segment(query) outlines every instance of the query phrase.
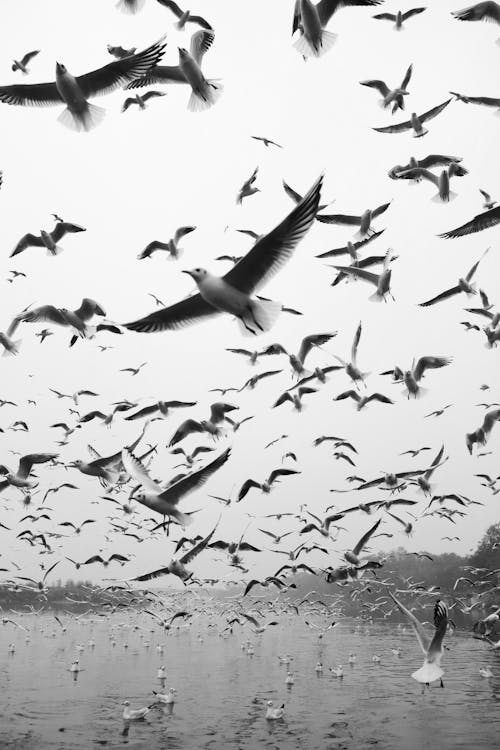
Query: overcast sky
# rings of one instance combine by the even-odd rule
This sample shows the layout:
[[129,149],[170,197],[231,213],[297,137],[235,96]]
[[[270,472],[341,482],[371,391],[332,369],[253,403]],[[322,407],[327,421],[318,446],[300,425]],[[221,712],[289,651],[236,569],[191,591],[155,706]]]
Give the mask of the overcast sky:
[[[469,457],[463,436],[480,425],[485,411],[475,404],[499,400],[499,349],[486,350],[484,334],[464,332],[466,298],[461,296],[426,310],[416,304],[453,285],[490,246],[476,277],[494,303],[499,291],[498,228],[458,240],[441,240],[435,235],[460,225],[483,209],[478,187],[500,196],[500,176],[496,155],[499,122],[491,110],[454,102],[430,124],[426,138],[375,133],[371,128],[399,121],[412,111],[421,113],[447,99],[450,89],[472,95],[499,96],[497,28],[489,24],[459,23],[450,14],[460,3],[442,0],[395,33],[391,23],[373,20],[374,8],[341,9],[327,27],[339,35],[335,47],[321,59],[304,62],[291,43],[293,0],[238,2],[202,0],[193,10],[202,13],[215,28],[215,43],[202,62],[206,76],[223,80],[224,94],[212,110],[194,115],[186,109],[190,91],[184,86],[163,87],[168,96],[120,114],[124,91],[94,100],[108,113],[101,127],[85,135],[68,131],[56,121],[61,108],[0,107],[2,130],[0,166],[5,178],[0,194],[3,242],[0,260],[2,331],[25,306],[49,303],[74,310],[85,295],[104,305],[109,320],[127,322],[155,310],[149,291],[169,304],[191,293],[194,284],[180,270],[202,265],[221,275],[230,267],[213,259],[224,252],[239,255],[251,248],[250,239],[234,231],[240,227],[266,233],[285,217],[293,205],[280,186],[283,178],[302,193],[324,172],[323,199],[334,202],[334,212],[358,214],[388,201],[393,203],[374,226],[387,231],[368,248],[380,255],[394,248],[393,291],[396,301],[378,305],[367,300],[373,289],[362,283],[329,286],[335,272],[314,255],[350,240],[352,228],[315,224],[286,266],[263,293],[303,312],[299,318],[283,314],[271,332],[252,341],[243,339],[235,322],[227,315],[177,333],[109,335],[68,348],[69,332],[59,328],[42,345],[34,335],[42,326],[21,325],[22,353],[0,361],[0,396],[20,405],[0,409],[0,462],[13,466],[17,460],[10,452],[54,451],[61,435],[49,425],[70,419],[67,400],[57,401],[48,387],[68,393],[87,387],[101,395],[81,400],[81,414],[126,397],[144,405],[160,398],[198,401],[198,406],[151,424],[145,441],[159,445],[151,474],[166,483],[177,460],[164,447],[185,416],[206,419],[214,387],[239,386],[258,369],[283,369],[283,373],[227,400],[239,406],[239,417],[256,417],[215,446],[217,451],[232,444],[232,458],[199,493],[182,502],[182,510],[202,509],[190,530],[205,535],[223,509],[206,495],[236,493],[246,478],[264,479],[288,450],[297,453],[299,476],[286,478],[267,496],[253,490],[242,503],[223,511],[218,538],[237,539],[249,523],[246,539],[264,550],[270,547],[259,526],[276,532],[300,528],[296,519],[262,520],[247,517],[297,509],[303,503],[320,516],[331,502],[342,508],[359,501],[387,497],[384,491],[331,495],[352,472],[367,478],[426,465],[444,442],[449,461],[434,474],[437,493],[458,492],[483,502],[454,524],[434,517],[418,520],[411,540],[389,516],[380,529],[395,536],[374,540],[372,551],[404,545],[411,550],[468,552],[498,515],[498,502],[472,475],[483,470],[496,476],[500,428],[489,440],[490,457]],[[77,76],[109,62],[107,43],[143,48],[167,33],[166,64],[177,64],[177,46],[188,46],[193,25],[178,33],[171,13],[152,0],[135,17],[119,13],[113,0],[2,0],[0,32],[2,83],[52,81],[57,60]],[[33,528],[53,531],[62,520],[99,519],[78,537],[64,538],[52,558],[83,560],[99,550],[135,556],[124,569],[103,574],[130,577],[167,564],[174,546],[162,538],[138,544],[117,534],[105,541],[115,506],[103,500],[98,480],[39,466],[40,489],[31,510],[49,487],[68,480],[81,490],[49,497],[52,521],[41,521]],[[333,397],[351,386],[345,373],[334,374],[298,415],[286,404],[272,411],[274,400],[292,383],[286,358],[266,358],[253,371],[244,359],[224,351],[226,347],[260,347],[279,340],[292,353],[308,333],[339,332],[329,344],[311,354],[307,367],[332,364],[334,353],[347,358],[358,321],[364,321],[358,357],[361,369],[369,372],[368,389],[393,397],[395,406],[375,404],[358,414],[350,400],[334,404]],[[470,174],[452,183],[457,199],[446,205],[430,201],[436,189],[428,182],[415,186],[387,178],[390,167],[433,152],[461,157]],[[86,459],[88,442],[105,456],[136,438],[142,423],[124,423],[118,415],[110,431],[95,421],[81,427],[61,450],[61,460]],[[28,576],[37,572],[38,552],[14,537],[30,523],[17,523],[26,512],[17,489],[2,493],[2,520],[13,532],[0,530],[1,568],[14,559]],[[453,365],[425,376],[426,397],[408,402],[402,388],[377,374],[397,364],[406,369],[421,355],[451,355]],[[64,237],[64,253],[53,259],[36,247],[11,260],[8,256],[23,233],[52,228],[52,211],[87,228],[86,233]],[[398,86],[410,62],[415,66],[404,115],[392,115],[378,106],[379,94],[358,82],[376,77]],[[347,516],[330,558],[309,558],[312,565],[336,564],[373,521],[363,513]],[[137,261],[137,254],[153,239],[167,241],[185,223],[198,228],[183,240],[184,257],[169,263],[160,252],[150,260]],[[313,448],[312,440],[323,433],[343,436],[358,448],[356,470],[331,458],[331,444]],[[199,576],[234,576],[222,554],[203,554],[192,567]],[[282,558],[265,552],[244,557],[252,577],[272,574]],[[236,206],[237,191],[257,165],[260,192]],[[42,51],[31,63],[29,78],[10,71],[11,61],[33,48]],[[284,146],[282,151],[251,140],[250,135],[266,135]],[[415,460],[398,454],[424,444],[433,448]],[[17,418],[28,421],[29,433],[7,430]],[[53,575],[74,576],[72,565],[63,561]],[[149,362],[136,378],[118,370]],[[28,274],[11,285],[5,279],[12,268]],[[305,538],[296,534],[283,541],[282,550],[294,547]],[[426,419],[424,414],[453,403],[442,417]],[[185,442],[186,449],[211,442],[195,435]],[[404,496],[421,500],[417,514],[424,512],[426,501],[410,488]],[[99,581],[103,571],[94,566],[80,572]],[[290,438],[265,451],[264,445],[283,433]],[[137,505],[137,521],[152,514]],[[445,535],[461,537],[455,544],[440,541]],[[382,9],[397,11],[398,3],[386,2]],[[98,342],[115,347],[101,354]]]

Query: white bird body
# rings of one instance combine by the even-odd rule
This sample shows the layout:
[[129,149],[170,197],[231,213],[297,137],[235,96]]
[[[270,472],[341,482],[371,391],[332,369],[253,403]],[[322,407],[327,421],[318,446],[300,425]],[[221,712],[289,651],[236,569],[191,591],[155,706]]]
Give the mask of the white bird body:
[[310,0],[300,0],[299,13],[300,11],[300,22],[299,27],[301,34],[299,38],[293,45],[301,55],[306,59],[312,56],[319,57],[329,51],[336,41],[337,35],[327,31],[323,28],[317,8]]
[[201,111],[209,108],[213,106],[221,95],[223,88],[219,82],[206,79],[202,72],[201,67],[192,55],[185,49],[179,48],[179,67],[186,80],[191,87],[192,93],[188,105],[189,111]]
[[122,705],[124,706],[122,717],[126,721],[140,720],[145,718],[145,716],[149,713],[150,709],[149,707],[144,707],[137,709],[131,709],[129,701],[124,701]]
[[284,703],[280,707],[274,708],[273,706],[273,702],[268,700],[265,717],[268,720],[278,720],[283,718],[284,712]]

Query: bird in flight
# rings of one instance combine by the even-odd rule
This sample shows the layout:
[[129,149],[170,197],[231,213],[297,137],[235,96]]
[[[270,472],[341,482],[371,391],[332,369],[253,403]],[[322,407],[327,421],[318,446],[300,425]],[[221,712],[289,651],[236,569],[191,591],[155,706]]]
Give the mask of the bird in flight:
[[256,335],[270,329],[281,311],[281,304],[250,296],[267,282],[291,257],[297,245],[310,228],[317,210],[322,182],[321,176],[301,202],[275,229],[260,238],[246,255],[222,277],[215,276],[205,269],[197,268],[187,272],[198,285],[198,293],[138,320],[124,324],[125,328],[143,333],[179,329],[199,320],[224,312],[234,315],[240,323],[243,331],[251,335]]

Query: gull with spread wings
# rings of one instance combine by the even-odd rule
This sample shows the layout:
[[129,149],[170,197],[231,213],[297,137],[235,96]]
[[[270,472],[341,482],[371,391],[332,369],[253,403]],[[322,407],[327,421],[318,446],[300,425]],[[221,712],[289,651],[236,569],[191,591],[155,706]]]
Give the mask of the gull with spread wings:
[[400,86],[391,90],[384,81],[376,79],[372,79],[360,82],[360,85],[372,88],[378,91],[382,97],[381,105],[384,109],[389,107],[392,103],[392,111],[393,115],[399,109],[404,110],[404,96],[408,95],[407,87],[411,79],[413,67],[411,63],[407,70]]
[[141,319],[125,324],[126,328],[143,333],[148,333],[166,330],[175,330],[223,312],[234,315],[240,323],[243,331],[253,336],[270,329],[281,311],[281,304],[250,296],[267,282],[291,257],[296,247],[308,231],[315,217],[320,196],[322,181],[321,176],[302,201],[274,230],[258,239],[252,249],[223,277],[219,277],[200,267],[186,272],[196,281],[198,292],[162,310],[157,311]]
[[411,115],[410,120],[390,126],[373,128],[376,132],[394,134],[405,132],[413,129],[413,136],[416,138],[422,137],[428,133],[428,130],[423,127],[423,124],[436,117],[448,106],[452,100],[451,98],[420,115],[413,112]]
[[63,124],[72,129],[79,131],[87,131],[101,122],[104,116],[104,110],[90,103],[88,99],[94,96],[108,93],[134,79],[145,75],[150,68],[158,63],[163,55],[166,46],[163,38],[139,53],[115,61],[87,74],[75,77],[70,74],[64,65],[56,62],[56,80],[52,82],[33,84],[17,84],[0,87],[0,102],[12,105],[31,106],[66,105],[58,119]]

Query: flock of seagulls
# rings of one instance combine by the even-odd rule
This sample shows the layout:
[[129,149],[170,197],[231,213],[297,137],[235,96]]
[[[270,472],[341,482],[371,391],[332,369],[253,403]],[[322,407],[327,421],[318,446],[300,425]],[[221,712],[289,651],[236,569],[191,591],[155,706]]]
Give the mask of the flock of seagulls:
[[[359,444],[351,436],[326,434],[315,438],[314,450],[327,443],[339,471],[346,470],[344,486],[330,489],[332,493],[353,493],[357,504],[333,505],[308,496],[285,512],[273,512],[272,500],[263,499],[279,486],[290,490],[305,474],[291,435],[259,434],[260,452],[284,442],[270,472],[254,473],[251,453],[229,495],[206,495],[220,505],[217,522],[198,529],[197,514],[204,509],[202,489],[231,466],[243,425],[271,410],[277,415],[295,411],[297,436],[318,393],[328,394],[331,403],[350,402],[353,426],[370,408],[387,420],[398,405],[425,397],[429,384],[453,370],[453,358],[440,351],[417,356],[403,367],[388,362],[383,372],[390,395],[373,389],[365,348],[364,320],[356,325],[349,354],[334,353],[337,330],[311,333],[287,348],[280,342],[254,344],[253,339],[272,331],[279,317],[308,315],[262,294],[271,280],[302,251],[300,246],[316,222],[331,227],[333,249],[322,249],[315,258],[346,258],[344,263],[334,262],[332,287],[363,281],[370,285],[372,301],[397,305],[392,275],[398,256],[392,247],[364,257],[366,246],[380,242],[395,202],[388,200],[371,208],[353,207],[354,214],[328,213],[323,192],[324,175],[320,175],[300,194],[283,180],[283,189],[293,202],[287,213],[276,212],[272,228],[264,233],[239,228],[253,243],[244,256],[220,255],[213,260],[231,264],[222,276],[201,266],[181,270],[196,284],[194,293],[167,303],[150,292],[156,308],[145,316],[117,323],[100,302],[85,296],[74,311],[47,303],[3,312],[5,324],[0,340],[4,355],[24,357],[17,331],[39,338],[37,349],[62,328],[70,333],[69,346],[96,347],[103,353],[124,336],[142,343],[144,334],[157,334],[158,345],[196,322],[216,331],[222,316],[235,319],[243,343],[227,348],[224,356],[248,364],[250,375],[243,382],[217,388],[205,419],[199,418],[198,399],[178,400],[165,388],[165,399],[127,398],[89,408],[101,394],[86,387],[70,394],[50,388],[54,406],[53,443],[38,452],[17,455],[10,447],[11,432],[29,433],[34,390],[23,404],[8,398],[9,382],[2,379],[0,494],[3,510],[0,532],[11,531],[36,556],[36,572],[30,577],[2,546],[0,585],[10,592],[31,592],[41,607],[48,601],[55,569],[65,557],[77,570],[100,565],[104,574],[118,570],[111,586],[96,586],[82,602],[90,606],[97,591],[106,592],[109,608],[132,607],[151,616],[168,632],[175,620],[190,621],[196,613],[176,608],[177,594],[165,598],[138,584],[175,577],[187,591],[210,585],[241,588],[225,612],[214,603],[210,614],[225,617],[221,638],[248,624],[259,637],[286,615],[317,615],[322,624],[303,622],[322,638],[336,623],[327,624],[340,602],[294,601],[298,581],[321,578],[355,601],[374,590],[381,596],[365,604],[371,613],[399,613],[414,631],[425,662],[411,676],[425,687],[443,681],[444,639],[455,627],[449,612],[459,606],[476,616],[475,636],[497,650],[497,604],[470,595],[467,601],[408,579],[405,588],[385,576],[385,557],[372,551],[377,536],[409,538],[422,517],[432,515],[436,523],[455,523],[454,516],[467,516],[482,502],[440,485],[440,469],[451,458],[445,444],[419,446],[397,453],[415,463],[403,471],[383,471],[373,478],[361,476],[364,458]],[[92,99],[119,89],[134,92],[123,101],[122,112],[165,96],[166,91],[142,88],[184,83],[191,91],[187,109],[196,113],[213,107],[224,92],[221,80],[204,77],[204,58],[217,38],[210,21],[167,0],[156,1],[173,15],[179,33],[195,28],[187,47],[179,47],[177,65],[163,65],[168,39],[164,36],[141,51],[108,45],[113,61],[76,77],[56,61],[54,82],[30,83],[39,49],[14,60],[10,69],[22,82],[0,86],[0,103],[19,106],[59,106],[61,123],[76,131],[90,131],[106,114]],[[456,323],[483,336],[487,349],[495,349],[500,339],[500,313],[490,299],[481,265],[489,247],[455,284],[442,291],[434,288],[429,271],[429,298],[417,305],[428,309],[450,299],[477,306],[464,308],[470,319]],[[335,46],[337,35],[327,28],[337,11],[355,6],[369,13],[383,0],[296,0],[291,14],[293,46],[305,60],[322,57]],[[389,169],[389,179],[433,183],[436,201],[447,204],[457,196],[449,186],[469,174],[462,157],[423,153]],[[65,555],[67,542],[86,535],[98,519],[88,518],[76,523],[69,498],[83,479],[114,511],[105,517],[106,544],[82,561]],[[5,283],[18,286],[28,274],[32,248],[46,248],[48,264],[57,263],[65,235],[83,234],[67,241],[84,244],[86,228],[54,214],[55,228],[23,235],[9,255],[25,270],[11,269]],[[411,112],[403,121],[374,128],[377,133],[427,135],[427,124],[457,103],[500,107],[500,100],[451,92],[448,99],[422,113]],[[168,241],[152,239],[136,257],[152,267],[159,255],[168,258],[172,275],[190,242],[202,232],[193,224],[179,226]],[[412,63],[397,81],[364,80],[359,83],[378,92],[387,117],[407,110],[413,73]],[[118,438],[112,452],[102,456],[89,442],[88,453],[70,461],[67,447],[81,452],[80,436],[98,429],[125,426],[141,430],[132,443]],[[481,424],[463,437],[463,452],[479,459],[500,417],[499,403],[482,403]],[[450,240],[483,231],[500,223],[500,205],[482,188],[483,211],[459,227],[439,235]],[[373,19],[391,21],[397,31],[432,18],[433,9],[423,7],[374,14]],[[134,546],[154,539],[173,548],[139,572],[134,564]],[[500,21],[500,5],[482,2],[453,14],[458,21]],[[174,705],[176,690],[156,692],[153,704],[138,709],[123,701],[124,722],[143,720],[156,705]],[[262,191],[259,165],[233,194],[240,212]],[[121,387],[142,382],[150,362],[142,355],[117,371]],[[249,522],[241,534],[221,534],[220,527],[236,506],[247,509]],[[263,553],[284,555],[261,579],[252,572],[252,558]],[[247,135],[269,157],[286,152],[286,146],[265,136]],[[412,612],[422,595],[433,617],[431,634]],[[221,555],[228,575],[208,579],[199,572]],[[358,542],[338,555],[338,542],[351,519]],[[488,576],[498,583],[498,570],[475,569],[478,578],[458,577],[455,588],[465,581],[474,586]],[[148,12],[145,0],[120,0],[118,8],[129,13]],[[454,411],[451,403],[423,414],[427,425]],[[285,716],[285,705],[263,707],[266,721],[279,721]],[[496,496],[499,478],[476,472],[483,487]],[[56,524],[53,504],[66,497],[68,519]],[[163,445],[147,442],[154,421],[161,422]],[[254,413],[240,416],[240,393],[253,399]],[[260,601],[262,612],[248,603],[267,588],[277,597]],[[339,226],[352,234],[343,244],[333,236]],[[13,612],[2,618],[2,625],[20,628]],[[189,511],[185,499],[197,492],[199,508]],[[259,401],[260,393],[275,386],[273,399]],[[50,478],[53,470],[70,480],[56,483]],[[287,669],[285,685],[293,686],[294,673]],[[343,679],[341,665],[331,669],[332,676]],[[74,676],[81,670],[77,659],[69,669]],[[419,557],[433,559],[425,552],[411,552]],[[259,369],[262,361],[279,364]],[[16,506],[23,514],[14,521]],[[174,426],[178,413],[186,417]]]

